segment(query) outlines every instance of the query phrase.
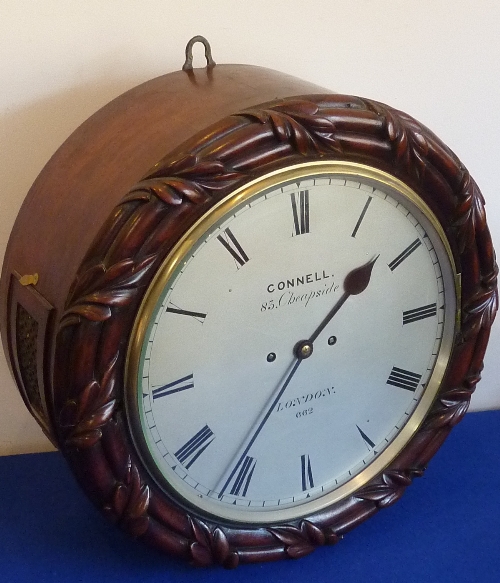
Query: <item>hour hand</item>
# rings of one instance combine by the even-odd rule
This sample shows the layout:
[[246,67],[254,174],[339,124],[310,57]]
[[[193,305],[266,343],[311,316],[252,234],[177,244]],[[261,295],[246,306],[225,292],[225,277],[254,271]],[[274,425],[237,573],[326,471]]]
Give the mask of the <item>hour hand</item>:
[[367,287],[370,281],[373,267],[379,256],[378,255],[365,264],[350,271],[345,278],[343,284],[344,291],[342,295],[327,315],[309,338],[309,343],[312,344],[350,296],[362,293]]

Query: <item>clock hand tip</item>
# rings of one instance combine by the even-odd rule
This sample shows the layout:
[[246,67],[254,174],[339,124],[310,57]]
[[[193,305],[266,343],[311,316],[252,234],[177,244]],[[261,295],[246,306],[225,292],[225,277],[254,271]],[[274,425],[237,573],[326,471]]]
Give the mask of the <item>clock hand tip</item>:
[[357,295],[364,291],[369,284],[373,267],[380,255],[379,254],[365,264],[359,267],[354,269],[348,273],[344,281],[344,292],[350,295]]

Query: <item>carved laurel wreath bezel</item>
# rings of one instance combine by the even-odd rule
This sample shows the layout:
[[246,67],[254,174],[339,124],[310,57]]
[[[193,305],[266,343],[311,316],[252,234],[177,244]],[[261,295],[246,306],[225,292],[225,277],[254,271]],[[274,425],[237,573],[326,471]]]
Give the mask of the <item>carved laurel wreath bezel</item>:
[[[397,501],[414,477],[419,476],[450,430],[465,414],[480,373],[490,329],[497,309],[497,267],[484,212],[484,202],[479,189],[459,160],[437,137],[411,117],[377,102],[345,95],[314,95],[271,102],[226,118],[166,155],[122,200],[105,223],[79,269],[59,325],[56,352],[54,410],[60,446],[87,493],[106,514],[128,532],[161,549],[201,565],[216,563],[232,568],[241,563],[306,555],[319,545],[336,543],[344,534],[378,510]],[[448,369],[437,398],[419,431],[392,464],[354,495],[317,514],[285,524],[251,527],[215,522],[187,508],[174,497],[159,490],[137,457],[126,422],[123,401],[124,365],[128,341],[138,307],[155,272],[179,237],[207,210],[238,187],[273,170],[311,160],[343,160],[364,163],[392,174],[410,186],[430,206],[444,230],[462,275],[461,324]]]

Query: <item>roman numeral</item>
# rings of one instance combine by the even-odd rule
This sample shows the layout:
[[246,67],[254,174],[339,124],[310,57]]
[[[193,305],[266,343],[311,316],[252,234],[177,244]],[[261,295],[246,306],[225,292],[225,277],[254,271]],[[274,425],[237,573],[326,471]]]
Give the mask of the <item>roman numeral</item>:
[[362,431],[360,427],[356,425],[357,428],[362,438],[369,447],[373,449],[375,447],[375,443]]
[[194,388],[193,373],[187,376],[179,379],[170,383],[157,388],[152,391],[153,396],[153,400],[162,397],[185,390],[189,389]]
[[309,455],[301,455],[301,463],[302,485],[302,491],[305,491],[309,489],[314,487],[314,483],[313,478],[311,465]]
[[372,197],[368,197],[368,200],[367,200],[363,209],[360,216],[359,217],[354,229],[351,235],[351,237],[355,237],[368,209],[369,206],[372,200]]
[[421,245],[421,241],[418,238],[410,244],[407,248],[390,263],[388,265],[392,272],[404,261]]
[[229,494],[236,496],[241,496],[245,497],[255,468],[256,462],[255,458],[248,456],[242,457],[232,471],[217,497],[221,500],[225,491],[231,482],[238,469],[239,469]]
[[417,388],[422,375],[405,370],[397,367],[393,367],[386,384],[392,385],[401,388],[414,392]]
[[222,234],[217,236],[217,238],[224,247],[231,255],[236,262],[239,270],[239,266],[243,266],[249,259],[245,252],[229,228],[226,228]]
[[236,496],[241,496],[245,497],[247,492],[248,487],[252,477],[256,464],[256,460],[250,456],[246,456],[237,475],[236,479],[230,491],[230,494]]
[[406,311],[403,312],[403,325],[411,323],[420,320],[435,316],[437,313],[437,303],[426,305],[421,307]]
[[166,312],[175,314],[191,316],[202,323],[206,317],[206,314],[185,310],[179,308],[173,304],[172,304],[166,308]]
[[291,202],[293,215],[295,235],[299,235],[309,233],[309,190],[299,191],[298,200],[296,198],[296,193],[291,193]]
[[191,466],[206,449],[215,438],[214,434],[209,427],[206,425],[174,454],[181,464],[188,470]]

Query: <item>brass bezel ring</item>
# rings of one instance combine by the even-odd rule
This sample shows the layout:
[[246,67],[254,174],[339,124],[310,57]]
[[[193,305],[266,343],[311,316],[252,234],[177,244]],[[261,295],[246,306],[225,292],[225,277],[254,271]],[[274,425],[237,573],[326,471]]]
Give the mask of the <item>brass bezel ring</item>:
[[192,496],[176,493],[199,512],[237,523],[251,523],[268,524],[279,521],[296,519],[319,511],[346,498],[364,486],[387,467],[401,452],[417,432],[435,399],[448,364],[459,319],[460,278],[457,273],[452,252],[442,227],[426,203],[407,185],[395,177],[378,169],[362,164],[343,161],[312,161],[276,170],[245,184],[215,205],[184,234],[162,263],[144,296],[133,327],[127,353],[125,385],[126,409],[131,434],[144,464],[158,485],[165,491],[176,490],[174,485],[164,476],[154,460],[143,434],[138,392],[138,378],[144,356],[144,341],[165,289],[176,274],[185,257],[189,256],[200,239],[227,216],[236,212],[237,208],[264,191],[310,176],[351,177],[371,182],[400,201],[421,220],[433,229],[435,234],[431,239],[440,259],[447,297],[447,304],[443,339],[433,372],[420,401],[405,425],[394,439],[374,461],[347,482],[318,498],[297,506],[262,512],[244,510],[239,506],[236,513],[231,506],[211,503],[209,497],[207,503],[201,503],[196,494]]

